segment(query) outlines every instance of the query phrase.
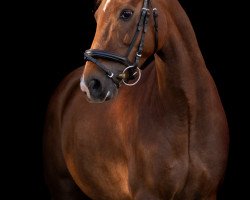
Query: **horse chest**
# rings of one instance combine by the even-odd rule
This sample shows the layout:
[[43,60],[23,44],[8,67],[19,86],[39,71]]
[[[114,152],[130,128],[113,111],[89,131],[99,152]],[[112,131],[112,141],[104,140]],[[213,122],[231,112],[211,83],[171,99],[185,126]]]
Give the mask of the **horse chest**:
[[[125,119],[115,120],[111,115],[107,117],[108,121],[106,123],[102,123],[103,116],[99,114],[93,118],[98,122],[96,126],[88,122],[87,118],[83,117],[79,120],[75,120],[75,125],[69,124],[67,129],[65,126],[64,130],[70,130],[64,134],[66,143],[64,145],[65,159],[69,169],[73,177],[79,186],[84,190],[91,190],[95,189],[94,193],[103,194],[102,190],[108,195],[110,199],[121,199],[122,196],[127,197],[145,187],[154,190],[174,190],[185,179],[187,171],[187,159],[185,147],[185,138],[180,134],[172,138],[170,130],[165,126],[160,126],[152,120],[145,124],[136,122],[134,118],[129,118]],[[174,140],[175,145],[170,145],[170,140]],[[179,146],[178,140],[182,140],[182,145]]]

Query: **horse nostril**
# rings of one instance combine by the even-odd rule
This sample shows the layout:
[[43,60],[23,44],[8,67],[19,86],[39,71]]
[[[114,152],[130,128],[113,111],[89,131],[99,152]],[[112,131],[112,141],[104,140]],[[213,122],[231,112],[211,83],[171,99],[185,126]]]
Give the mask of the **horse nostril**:
[[101,89],[101,82],[100,81],[96,79],[92,79],[89,83],[89,85],[88,85],[90,90],[95,91],[100,91]]

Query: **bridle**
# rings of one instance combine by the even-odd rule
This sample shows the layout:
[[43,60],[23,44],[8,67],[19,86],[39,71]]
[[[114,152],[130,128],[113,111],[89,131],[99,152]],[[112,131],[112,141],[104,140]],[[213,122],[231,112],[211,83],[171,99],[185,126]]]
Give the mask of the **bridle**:
[[[141,12],[140,18],[137,27],[136,31],[133,37],[126,54],[124,57],[119,55],[102,50],[92,49],[86,50],[84,54],[84,60],[92,62],[95,64],[115,83],[118,88],[122,82],[126,85],[131,86],[136,84],[140,80],[141,74],[141,70],[145,69],[154,59],[154,55],[158,48],[158,23],[157,19],[158,15],[156,7],[152,9],[153,13],[154,22],[155,42],[155,46],[154,53],[142,64],[140,68],[138,67],[139,61],[142,55],[145,39],[145,35],[147,31],[147,27],[149,19],[150,13],[149,4],[151,0],[144,0],[143,6]],[[105,59],[122,64],[122,65],[126,66],[122,73],[117,76],[115,76],[113,72],[109,70],[106,66],[97,60],[97,58]],[[136,55],[134,59],[133,64],[128,58],[129,56],[141,31],[142,31],[141,37],[139,43]],[[127,82],[134,79],[138,72],[138,77],[136,81],[131,84]]]
[[[137,27],[136,31],[127,51],[126,55],[124,57],[119,55],[102,50],[92,49],[86,50],[84,54],[84,60],[92,62],[98,66],[108,77],[112,79],[115,84],[119,87],[121,82],[121,81],[125,84],[129,86],[135,85],[140,79],[141,75],[141,70],[145,69],[154,59],[154,55],[158,48],[158,23],[157,19],[158,15],[156,8],[153,8],[154,25],[155,35],[155,46],[154,53],[142,64],[140,68],[138,67],[139,61],[142,55],[145,39],[145,35],[147,31],[147,27],[150,14],[149,4],[151,0],[144,0],[143,6],[141,12],[140,18]],[[100,58],[110,60],[122,64],[126,67],[121,74],[116,77],[113,72],[109,70],[106,66],[97,60],[96,58]],[[142,32],[136,55],[133,63],[128,59],[128,55],[129,56],[141,31]],[[127,81],[134,79],[134,78],[137,73],[139,74],[137,79],[134,83],[130,84]]]

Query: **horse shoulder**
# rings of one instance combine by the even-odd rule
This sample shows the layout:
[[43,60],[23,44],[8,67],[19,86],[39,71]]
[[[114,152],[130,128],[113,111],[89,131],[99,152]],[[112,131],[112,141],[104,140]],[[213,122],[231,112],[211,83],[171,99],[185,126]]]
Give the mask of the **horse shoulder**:
[[82,68],[78,68],[68,75],[59,85],[53,94],[52,98],[50,100],[49,105],[47,111],[46,121],[44,129],[43,148],[43,154],[46,159],[44,159],[44,172],[46,184],[49,186],[50,192],[54,199],[59,199],[64,200],[68,199],[77,200],[86,197],[76,184],[71,175],[66,164],[65,159],[63,155],[62,144],[62,122],[64,110],[72,96],[72,92],[77,90],[79,83],[79,78],[81,74]]

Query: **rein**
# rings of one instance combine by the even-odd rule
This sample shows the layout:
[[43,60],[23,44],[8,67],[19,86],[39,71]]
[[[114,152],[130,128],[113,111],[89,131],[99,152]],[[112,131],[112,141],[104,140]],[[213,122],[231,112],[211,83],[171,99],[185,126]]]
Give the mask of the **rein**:
[[[142,55],[144,46],[145,39],[145,35],[147,31],[147,27],[150,14],[149,4],[150,0],[144,0],[143,6],[141,12],[140,18],[137,27],[136,31],[130,44],[125,57],[112,53],[108,52],[104,50],[92,49],[86,50],[84,54],[84,60],[92,62],[98,66],[116,85],[119,88],[121,81],[126,85],[131,86],[136,84],[140,80],[141,74],[141,70],[144,70],[154,59],[154,55],[158,48],[158,23],[157,19],[158,15],[156,8],[153,8],[154,27],[155,39],[155,46],[154,53],[142,64],[140,68],[138,67],[139,61]],[[122,71],[122,73],[117,76],[115,76],[113,72],[109,70],[106,66],[96,59],[100,58],[112,61],[117,62],[127,67]],[[142,31],[141,37],[135,57],[133,63],[128,59],[129,56],[141,31]],[[133,80],[138,72],[138,79],[133,83],[128,83],[129,80]]]

